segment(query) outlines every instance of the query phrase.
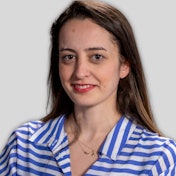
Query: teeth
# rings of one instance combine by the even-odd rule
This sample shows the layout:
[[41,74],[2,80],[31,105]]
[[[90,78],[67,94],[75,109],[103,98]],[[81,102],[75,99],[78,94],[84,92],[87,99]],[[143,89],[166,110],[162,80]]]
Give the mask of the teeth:
[[90,85],[76,85],[75,87],[79,88],[80,89],[85,89],[91,87]]

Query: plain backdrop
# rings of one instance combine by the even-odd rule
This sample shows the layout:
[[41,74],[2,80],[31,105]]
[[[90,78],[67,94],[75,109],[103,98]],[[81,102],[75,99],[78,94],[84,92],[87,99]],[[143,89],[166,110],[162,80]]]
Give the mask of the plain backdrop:
[[[28,1],[20,0],[1,0],[0,3],[0,150],[4,147],[12,131],[20,125],[28,121],[38,119],[46,115],[47,93],[47,81],[48,71],[50,38],[49,33],[51,24],[71,0],[66,0],[62,1],[56,0],[32,0]],[[175,120],[176,116],[176,105],[175,101],[176,97],[176,60],[176,19],[175,0],[150,0],[146,1],[136,0],[108,0],[109,3],[119,8],[126,16],[133,27],[146,75],[150,98],[156,121],[159,127],[166,136],[176,139],[176,124]]]

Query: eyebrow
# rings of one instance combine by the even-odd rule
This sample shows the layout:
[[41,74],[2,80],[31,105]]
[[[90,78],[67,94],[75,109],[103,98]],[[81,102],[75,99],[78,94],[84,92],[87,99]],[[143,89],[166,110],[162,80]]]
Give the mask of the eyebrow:
[[[85,51],[89,51],[102,50],[107,51],[105,48],[101,47],[89,47],[91,48],[86,48]],[[73,49],[69,48],[62,48],[58,51],[63,52],[61,51],[66,51],[77,52]]]
[[107,51],[105,48],[101,47],[94,47],[85,49],[87,51],[98,50],[102,50]]
[[70,48],[62,48],[58,50],[60,51],[58,52],[67,51],[75,52],[76,51]]

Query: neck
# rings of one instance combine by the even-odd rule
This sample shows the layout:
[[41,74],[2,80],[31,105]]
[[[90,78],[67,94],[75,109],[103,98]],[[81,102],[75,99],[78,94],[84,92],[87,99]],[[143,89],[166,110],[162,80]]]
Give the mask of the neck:
[[89,140],[94,138],[98,138],[102,136],[104,136],[112,129],[119,119],[120,119],[121,115],[117,110],[116,108],[109,107],[109,110],[108,107],[104,108],[88,108],[84,109],[77,107],[75,107],[74,117],[73,115],[71,119],[75,118],[80,128],[80,138],[81,138],[88,141]]

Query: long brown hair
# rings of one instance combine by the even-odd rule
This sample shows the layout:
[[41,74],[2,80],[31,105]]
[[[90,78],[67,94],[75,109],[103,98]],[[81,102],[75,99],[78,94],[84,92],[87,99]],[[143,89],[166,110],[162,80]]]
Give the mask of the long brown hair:
[[146,82],[144,74],[140,56],[137,47],[133,31],[130,24],[126,18],[119,10],[108,4],[94,0],[86,0],[82,1],[73,1],[58,18],[53,24],[51,28],[51,44],[50,63],[50,67],[48,80],[49,94],[50,105],[51,111],[47,116],[43,118],[43,121],[47,121],[58,117],[63,114],[67,115],[73,113],[74,104],[70,99],[64,90],[61,84],[59,76],[59,70],[58,66],[59,54],[58,50],[59,46],[59,33],[64,23],[71,19],[76,18],[83,19],[87,18],[91,18],[94,22],[102,27],[111,33],[115,38],[120,51],[121,56],[129,63],[130,67],[130,71],[129,75],[125,78],[120,80],[117,95],[117,105],[120,112],[128,117],[135,119],[139,124],[154,132],[160,133],[155,124],[152,113],[151,108],[148,97]]

